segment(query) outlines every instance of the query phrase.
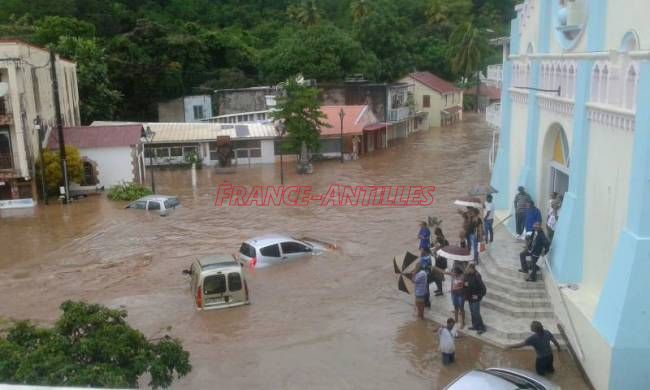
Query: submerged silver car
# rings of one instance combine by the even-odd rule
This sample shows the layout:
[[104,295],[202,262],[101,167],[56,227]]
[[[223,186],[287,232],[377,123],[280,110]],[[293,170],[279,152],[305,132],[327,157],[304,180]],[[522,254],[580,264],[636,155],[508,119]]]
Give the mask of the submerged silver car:
[[279,264],[295,260],[306,259],[323,252],[323,248],[313,242],[309,242],[292,237],[288,235],[274,234],[269,234],[250,239],[243,242],[240,247],[238,258],[243,265],[251,267],[265,267],[270,265]]
[[174,196],[160,195],[150,195],[138,199],[128,204],[125,208],[132,209],[138,209],[150,211],[155,211],[160,212],[161,215],[165,215],[180,205],[178,198]]
[[483,370],[472,370],[465,373],[456,379],[445,388],[445,390],[515,390],[519,389],[542,390],[560,390],[560,387],[547,379],[525,370],[510,368],[490,368]]
[[218,309],[245,305],[250,303],[248,286],[241,265],[233,255],[213,255],[201,257],[194,261],[189,269],[183,271],[184,274],[190,275],[190,289],[194,298],[196,307],[199,310]]

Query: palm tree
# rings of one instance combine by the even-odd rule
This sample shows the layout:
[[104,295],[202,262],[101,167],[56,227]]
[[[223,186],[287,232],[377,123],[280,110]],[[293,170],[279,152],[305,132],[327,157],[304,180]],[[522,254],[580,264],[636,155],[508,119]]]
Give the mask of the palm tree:
[[370,14],[369,1],[365,0],[356,0],[352,2],[350,7],[351,11],[352,18],[355,24],[357,24],[363,19]]
[[452,71],[465,77],[469,78],[475,74],[477,81],[477,112],[479,109],[478,104],[478,100],[480,88],[480,69],[482,65],[483,57],[487,49],[487,42],[485,37],[481,34],[481,30],[475,26],[470,22],[466,22],[455,29],[450,38],[449,53],[449,57],[451,57]]
[[430,26],[445,24],[448,20],[447,8],[443,0],[431,0],[431,3],[429,7],[426,12],[427,21]]
[[311,0],[307,1],[303,1],[300,5],[291,5],[287,8],[287,12],[290,18],[295,21],[304,26],[313,26],[319,23],[320,19],[320,15],[315,0]]

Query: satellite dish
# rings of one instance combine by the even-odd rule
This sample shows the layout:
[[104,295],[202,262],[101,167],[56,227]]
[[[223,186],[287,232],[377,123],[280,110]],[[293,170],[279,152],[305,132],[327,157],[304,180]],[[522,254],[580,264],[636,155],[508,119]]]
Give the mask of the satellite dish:
[[7,94],[9,87],[8,83],[4,82],[0,82],[0,97],[4,97]]

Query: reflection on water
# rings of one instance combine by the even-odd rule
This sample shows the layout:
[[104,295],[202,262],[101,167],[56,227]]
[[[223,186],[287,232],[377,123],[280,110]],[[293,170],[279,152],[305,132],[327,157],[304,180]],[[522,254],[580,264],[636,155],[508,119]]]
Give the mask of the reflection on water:
[[[187,169],[156,171],[156,185],[160,193],[179,196],[183,206],[164,219],[155,213],[123,209],[124,204],[99,197],[87,198],[66,206],[57,204],[35,208],[33,215],[0,217],[0,296],[0,316],[51,321],[58,316],[57,307],[65,299],[84,299],[129,309],[129,321],[151,336],[169,332],[182,340],[191,353],[193,373],[177,383],[177,387],[226,388],[347,389],[440,388],[466,369],[504,364],[532,368],[532,352],[504,352],[468,338],[457,341],[457,365],[441,368],[434,324],[415,321],[411,298],[396,291],[391,261],[394,255],[417,247],[417,223],[432,214],[441,218],[449,240],[455,240],[460,227],[452,203],[456,196],[465,194],[472,185],[488,182],[487,157],[492,131],[471,120],[456,127],[417,133],[388,150],[378,151],[358,161],[317,163],[314,175],[297,176],[293,164],[285,164],[285,183],[312,185],[314,192],[325,192],[330,184],[371,185],[436,185],[436,201],[433,207],[394,208],[310,207],[213,207],[217,184],[263,185],[280,184],[280,166],[238,167],[236,174],[220,175],[208,167],[198,171],[196,188]],[[206,312],[195,312],[187,278],[180,272],[198,255],[236,252],[244,239],[273,231],[324,239],[340,246],[337,251],[295,263],[248,272],[252,305],[232,309]],[[563,354],[564,365],[555,378],[572,389],[582,388],[574,367]]]

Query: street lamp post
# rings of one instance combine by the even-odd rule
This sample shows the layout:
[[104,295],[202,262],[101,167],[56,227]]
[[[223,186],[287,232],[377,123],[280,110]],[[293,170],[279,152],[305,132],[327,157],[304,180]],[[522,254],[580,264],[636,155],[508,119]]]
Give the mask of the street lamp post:
[[280,138],[280,173],[281,185],[284,185],[284,168],[283,159],[282,140],[285,132],[285,128],[283,122],[282,124],[281,122],[276,124],[276,132],[279,134]]
[[154,173],[153,158],[154,149],[152,147],[152,143],[155,136],[155,132],[152,131],[148,125],[145,131],[145,140],[146,138],[148,145],[149,143],[150,155],[150,163],[151,179],[151,183],[152,191],[155,195],[156,192],[155,187]]
[[345,113],[342,107],[339,112],[340,122],[340,145],[341,161],[339,162],[343,163],[344,162],[344,158],[343,145],[344,145],[343,138],[343,121],[345,114]]

